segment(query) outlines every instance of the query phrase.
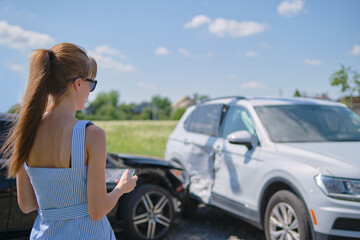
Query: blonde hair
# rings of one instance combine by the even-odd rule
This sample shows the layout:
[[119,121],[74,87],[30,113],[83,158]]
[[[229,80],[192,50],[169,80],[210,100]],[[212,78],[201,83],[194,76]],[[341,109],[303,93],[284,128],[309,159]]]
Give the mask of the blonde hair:
[[27,159],[31,150],[40,123],[48,103],[49,95],[53,96],[56,99],[63,97],[67,91],[69,84],[67,80],[75,77],[85,78],[89,77],[94,79],[97,72],[97,65],[95,60],[87,55],[84,49],[74,44],[68,43],[62,43],[52,47],[51,49],[39,49],[34,51],[30,57],[30,69],[28,82],[26,90],[20,109],[18,120],[10,130],[9,136],[0,151],[4,152],[5,158],[10,157],[5,165],[8,167],[8,177],[15,177],[24,163]]

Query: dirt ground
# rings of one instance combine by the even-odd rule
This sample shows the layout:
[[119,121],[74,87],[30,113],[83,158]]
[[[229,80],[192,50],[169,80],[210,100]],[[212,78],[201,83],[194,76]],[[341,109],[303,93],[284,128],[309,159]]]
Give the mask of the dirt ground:
[[[198,209],[196,216],[191,219],[183,219],[180,217],[176,218],[172,227],[164,240],[230,240],[265,240],[264,232],[249,224],[243,221],[214,208],[203,207]],[[118,240],[129,240],[119,231],[116,235]]]

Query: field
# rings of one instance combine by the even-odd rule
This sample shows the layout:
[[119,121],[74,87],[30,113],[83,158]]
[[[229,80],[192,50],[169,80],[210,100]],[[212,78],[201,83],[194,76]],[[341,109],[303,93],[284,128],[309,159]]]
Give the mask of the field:
[[94,124],[104,129],[106,133],[107,151],[111,153],[122,153],[140,155],[163,158],[168,137],[176,126],[177,121],[152,121],[148,120],[142,121],[134,121],[94,121]]

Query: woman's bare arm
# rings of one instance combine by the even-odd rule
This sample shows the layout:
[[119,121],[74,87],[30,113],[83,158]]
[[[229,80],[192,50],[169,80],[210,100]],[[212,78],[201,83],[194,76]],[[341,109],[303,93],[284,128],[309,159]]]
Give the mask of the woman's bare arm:
[[125,193],[132,191],[136,185],[137,176],[133,177],[129,176],[129,171],[126,171],[117,185],[110,193],[107,193],[106,186],[105,175],[106,153],[106,143],[105,132],[100,128],[94,125],[91,125],[86,128],[86,133],[85,148],[88,154],[87,186],[88,204],[88,210],[90,217],[96,221],[102,218],[114,208],[120,196],[121,196]]
[[25,170],[24,166],[22,166],[16,177],[17,193],[18,203],[20,208],[24,213],[28,213],[38,209],[39,208],[33,188],[29,178]]

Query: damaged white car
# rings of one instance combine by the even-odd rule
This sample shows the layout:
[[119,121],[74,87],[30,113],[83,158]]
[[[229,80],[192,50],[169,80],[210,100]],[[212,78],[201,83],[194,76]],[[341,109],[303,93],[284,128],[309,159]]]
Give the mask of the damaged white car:
[[300,98],[258,98],[226,97],[210,100],[204,103],[189,107],[168,139],[165,155],[166,160],[179,164],[187,171],[189,182],[189,202],[200,202],[217,207],[246,220],[265,231],[266,239],[336,239],[343,236],[347,239],[360,238],[360,116],[342,104],[328,101]]

